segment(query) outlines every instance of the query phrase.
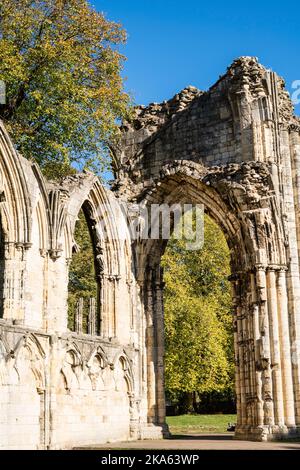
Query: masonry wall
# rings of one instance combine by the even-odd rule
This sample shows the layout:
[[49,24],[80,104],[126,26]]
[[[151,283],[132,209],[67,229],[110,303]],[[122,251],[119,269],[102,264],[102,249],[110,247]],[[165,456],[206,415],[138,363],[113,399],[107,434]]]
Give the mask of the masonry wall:
[[[112,345],[100,339],[69,334],[62,338],[47,335],[36,331],[29,333],[28,329],[9,327],[1,319],[0,323],[1,343],[1,391],[0,440],[2,449],[68,449],[77,446],[89,446],[116,440],[126,440],[137,436],[133,418],[134,407],[133,398],[135,391],[133,387],[133,374],[129,357],[135,356],[129,349],[127,353],[116,344]],[[7,361],[7,346],[16,349]]]
[[[242,57],[234,61],[223,76],[206,93],[189,86],[168,101],[137,107],[131,120],[123,125],[121,143],[115,148],[116,174],[115,188],[119,196],[150,208],[152,204],[203,204],[205,209],[224,231],[231,253],[231,277],[233,292],[233,327],[235,339],[236,390],[238,415],[236,437],[263,440],[294,436],[298,433],[300,423],[299,406],[299,332],[300,307],[299,282],[299,119],[294,115],[291,101],[284,87],[284,82],[277,74],[265,69],[254,57]],[[160,261],[165,245],[161,240],[144,240],[139,244],[137,262],[140,284],[144,286],[148,349],[147,363],[149,415],[153,422],[164,422],[164,404],[163,339],[162,276],[160,272]]]
[[[113,440],[161,437],[166,434],[164,384],[164,348],[163,273],[159,265],[166,241],[147,239],[132,240],[128,229],[122,232],[117,202],[151,205],[165,203],[201,203],[223,229],[230,248],[234,307],[233,318],[238,419],[236,437],[263,440],[292,437],[299,433],[300,419],[300,277],[299,272],[300,126],[284,87],[283,80],[260,65],[255,58],[243,57],[234,62],[223,77],[205,93],[190,86],[167,102],[137,108],[132,120],[123,124],[121,140],[115,150],[116,178],[111,191],[104,188],[92,173],[84,173],[67,177],[58,182],[46,181],[35,164],[24,159],[16,152],[4,126],[0,122],[0,214],[1,218],[0,277],[0,449],[60,449],[93,445]],[[80,308],[76,315],[76,332],[67,328],[68,270],[75,246],[74,228],[81,207],[85,210],[93,244],[95,269],[99,292],[97,308],[89,318],[92,334],[82,334]]]
[[[145,385],[140,382],[141,348],[139,324],[135,317],[134,304],[138,298],[128,237],[120,241],[117,235],[118,228],[113,218],[105,215],[115,197],[102,187],[96,177],[89,173],[67,178],[57,183],[45,181],[37,166],[27,161],[17,154],[2,124],[0,128],[1,258],[0,288],[1,296],[0,331],[0,449],[58,449],[98,444],[110,441],[139,438],[143,426],[147,427],[147,414],[138,411]],[[68,330],[68,285],[69,267],[75,242],[73,233],[78,214],[84,204],[89,206],[88,220],[92,234],[94,257],[90,262],[94,263],[99,292],[93,322],[92,335]]]

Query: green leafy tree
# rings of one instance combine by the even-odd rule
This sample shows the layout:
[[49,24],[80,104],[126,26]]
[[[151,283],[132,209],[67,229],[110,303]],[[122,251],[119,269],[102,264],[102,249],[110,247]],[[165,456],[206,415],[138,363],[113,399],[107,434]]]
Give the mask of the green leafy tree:
[[126,34],[119,24],[107,20],[102,13],[96,12],[86,0],[0,0],[0,79],[6,83],[6,104],[0,106],[0,117],[5,123],[19,151],[25,156],[34,158],[48,175],[54,177],[68,173],[71,164],[75,164],[76,168],[87,167],[97,169],[103,164],[108,142],[113,138],[117,128],[116,119],[126,116],[130,97],[124,93],[122,79],[120,74],[124,57],[117,51],[117,46],[125,41]]
[[220,394],[232,393],[234,372],[233,357],[233,344],[230,285],[227,279],[230,273],[229,258],[229,250],[224,236],[220,229],[209,217],[205,216],[204,244],[201,249],[194,251],[187,250],[185,240],[170,239],[162,261],[165,272],[165,323],[166,345],[166,387],[169,397],[174,401],[178,403],[183,400],[187,410],[191,410],[195,404],[195,396],[199,397],[213,393]]
[[82,297],[84,302],[83,323],[83,328],[86,332],[87,326],[87,322],[89,299],[92,297],[97,300],[97,284],[95,278],[94,256],[92,243],[89,231],[83,211],[81,209],[75,228],[74,237],[79,250],[73,254],[69,270],[69,286],[68,290],[69,294],[68,301],[68,326],[72,331],[74,328],[74,318],[78,299]]

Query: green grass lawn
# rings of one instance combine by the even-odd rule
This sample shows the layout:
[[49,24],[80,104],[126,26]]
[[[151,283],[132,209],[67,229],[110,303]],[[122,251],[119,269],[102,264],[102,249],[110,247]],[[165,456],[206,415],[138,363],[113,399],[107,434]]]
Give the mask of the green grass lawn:
[[167,417],[167,422],[169,426],[170,430],[172,434],[196,433],[227,433],[226,430],[229,422],[236,423],[236,415],[232,414],[213,414],[211,415],[189,415],[171,416]]

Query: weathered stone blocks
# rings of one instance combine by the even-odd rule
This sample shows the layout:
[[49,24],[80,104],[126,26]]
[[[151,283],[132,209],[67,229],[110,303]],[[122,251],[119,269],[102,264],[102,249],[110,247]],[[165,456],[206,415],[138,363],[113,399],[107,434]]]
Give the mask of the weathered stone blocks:
[[[161,437],[168,433],[165,423],[164,380],[164,358],[163,274],[160,268],[160,259],[165,247],[164,240],[132,240],[128,231],[121,236],[116,201],[150,204],[173,203],[201,203],[222,228],[231,251],[231,279],[233,288],[236,385],[238,419],[236,437],[263,440],[293,437],[300,431],[300,287],[299,264],[300,240],[299,220],[300,202],[300,121],[294,114],[281,78],[260,65],[255,58],[243,57],[234,62],[223,76],[206,93],[189,86],[167,102],[137,108],[133,121],[123,123],[119,141],[114,149],[116,178],[111,192],[104,188],[92,173],[70,176],[57,183],[45,181],[37,166],[17,155],[2,123],[0,127],[0,293],[0,447],[7,449],[58,449],[93,445],[114,440]],[[77,217],[83,207],[91,232],[98,289],[98,296],[88,334],[70,332],[67,327],[68,268],[74,247],[74,230]]]

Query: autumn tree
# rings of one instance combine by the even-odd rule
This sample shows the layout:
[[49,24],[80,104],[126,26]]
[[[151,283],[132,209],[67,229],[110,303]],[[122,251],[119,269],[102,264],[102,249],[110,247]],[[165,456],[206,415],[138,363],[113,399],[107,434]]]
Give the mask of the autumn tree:
[[76,244],[77,250],[73,253],[71,263],[69,269],[68,304],[68,326],[72,331],[74,328],[74,320],[77,303],[80,297],[82,297],[84,302],[83,321],[83,331],[87,331],[88,307],[90,298],[94,298],[97,303],[97,283],[95,277],[94,255],[91,237],[83,210],[81,209],[75,226],[74,237]]
[[0,78],[6,85],[6,104],[0,105],[0,117],[4,122],[18,149],[24,156],[35,159],[49,176],[59,176],[67,172],[72,164],[78,169],[85,167],[100,169],[104,162],[108,142],[112,139],[116,131],[116,119],[124,117],[127,113],[129,98],[124,92],[122,79],[120,74],[124,57],[118,51],[117,46],[126,40],[125,32],[119,24],[107,20],[102,13],[95,11],[87,0],[0,0]]
[[224,236],[220,229],[209,217],[205,215],[204,224],[204,244],[201,249],[194,251],[187,250],[185,239],[177,240],[173,237],[169,241],[162,262],[165,272],[164,276],[166,284],[165,291],[166,381],[166,389],[171,400],[180,405],[183,411],[196,410],[196,401],[211,394],[232,396],[233,390],[234,363],[233,358],[233,341],[230,286],[227,279],[230,273],[229,260],[229,250]]

